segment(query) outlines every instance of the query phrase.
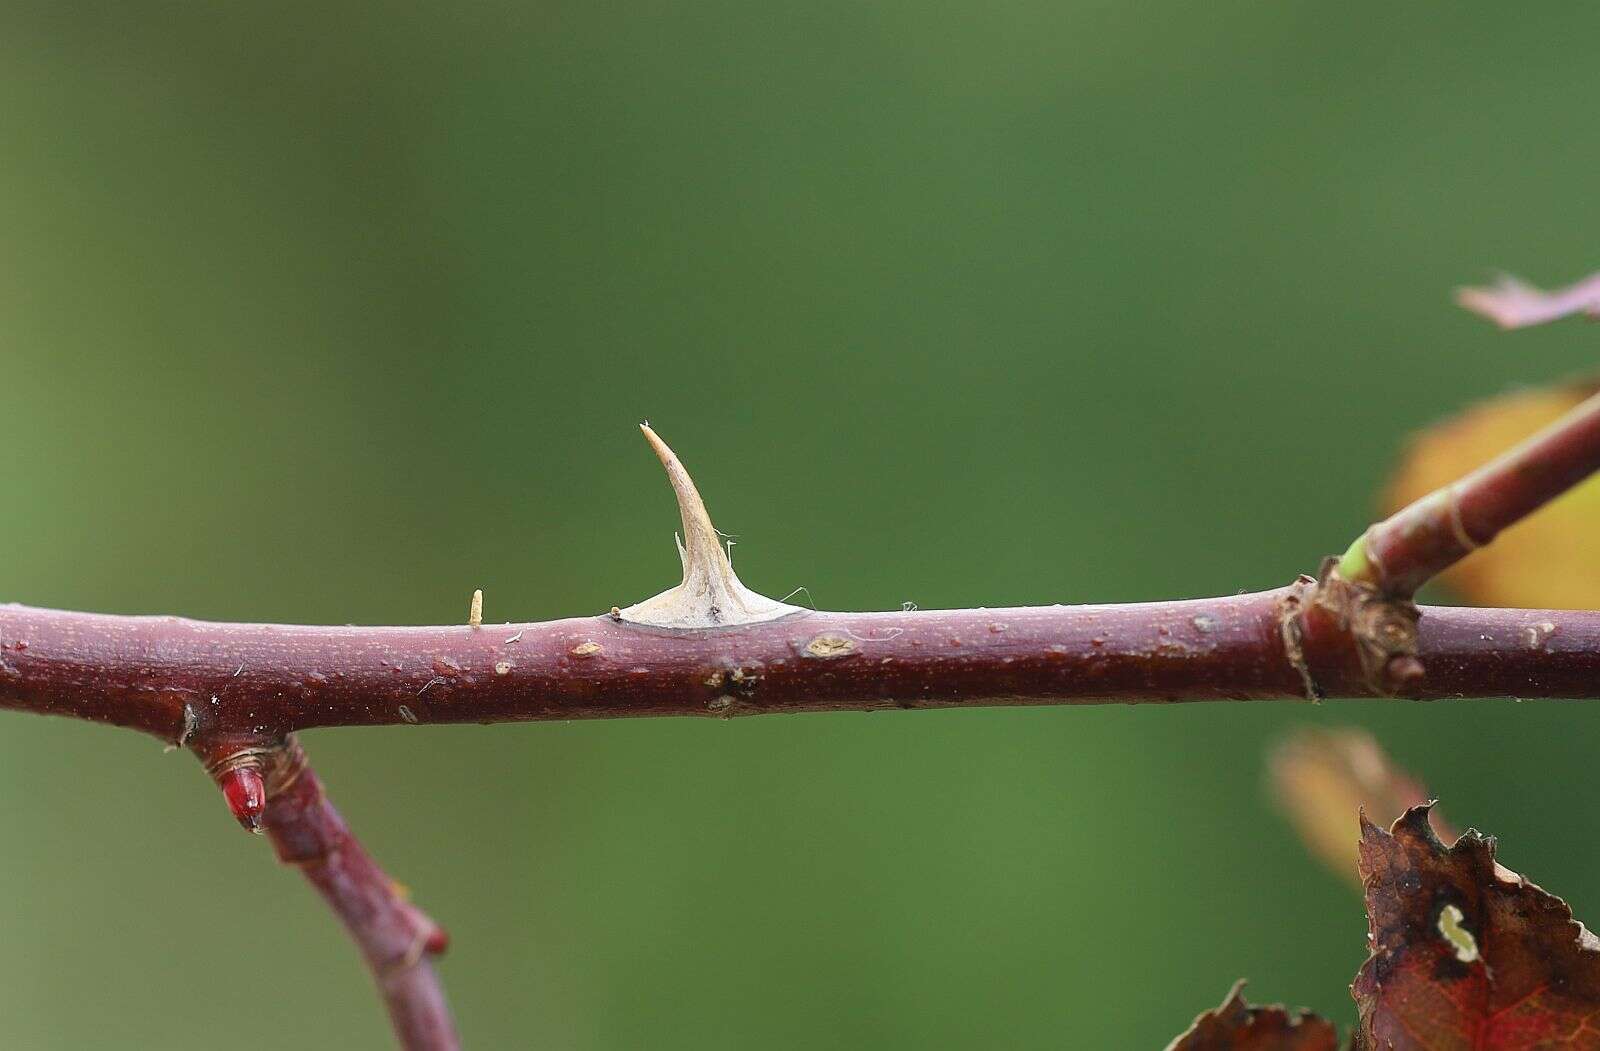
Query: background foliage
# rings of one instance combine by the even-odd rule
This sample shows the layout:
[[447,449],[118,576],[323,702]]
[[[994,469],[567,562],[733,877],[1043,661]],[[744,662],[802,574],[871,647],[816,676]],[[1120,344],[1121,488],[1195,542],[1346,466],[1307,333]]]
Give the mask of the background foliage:
[[[1282,583],[1355,535],[1406,433],[1481,395],[1591,367],[1596,336],[1575,322],[1505,337],[1449,306],[1448,290],[1502,266],[1553,283],[1600,263],[1592,216],[1600,142],[1584,119],[1600,85],[1592,5],[1044,4],[463,3],[7,3],[0,7],[0,479],[0,597],[34,604],[249,620],[428,622],[461,620],[472,586],[486,588],[489,619],[537,619],[626,605],[672,581],[672,501],[633,424],[648,416],[693,467],[750,585],[840,608],[1103,601],[1221,593]],[[1600,839],[1600,787],[1591,776],[1594,705],[1459,703],[1144,707],[316,732],[306,742],[351,821],[456,937],[444,969],[469,1046],[574,1048],[1049,1047],[1159,1047],[1245,974],[1253,999],[1305,1002],[1349,1020],[1344,990],[1364,951],[1360,902],[1298,847],[1260,789],[1262,746],[1293,724],[1359,722],[1429,780],[1455,818],[1499,833],[1506,861],[1600,917],[1600,872],[1574,843]],[[0,1015],[11,1046],[205,1048],[224,1030],[267,1025],[283,1046],[387,1047],[387,1028],[353,953],[307,889],[234,826],[195,763],[127,733],[13,714],[0,720]]]

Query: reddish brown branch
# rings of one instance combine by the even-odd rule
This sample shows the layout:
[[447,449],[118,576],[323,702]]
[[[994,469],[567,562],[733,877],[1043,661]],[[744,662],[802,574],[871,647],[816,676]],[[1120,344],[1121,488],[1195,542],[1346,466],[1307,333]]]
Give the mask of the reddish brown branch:
[[325,796],[320,781],[307,765],[302,750],[292,738],[272,755],[267,766],[268,801],[264,817],[265,831],[283,862],[296,865],[344,924],[360,950],[381,991],[401,1047],[409,1051],[454,1051],[459,1045],[443,991],[428,957],[442,953],[447,941],[444,931],[407,900],[406,892],[373,862]]
[[[323,726],[689,715],[727,716],[781,712],[993,705],[1296,698],[1306,695],[1305,671],[1329,697],[1382,694],[1338,625],[1312,618],[1303,639],[1304,665],[1286,649],[1283,622],[1312,586],[1303,583],[1272,591],[1214,599],[1116,605],[873,613],[802,612],[778,620],[729,628],[673,630],[630,625],[606,616],[488,627],[289,627],[114,616],[0,605],[0,706],[139,728],[166,740],[239,738],[277,740],[296,729]],[[1423,609],[1416,652],[1429,671],[1416,696],[1590,697],[1600,693],[1600,612],[1431,608]]]
[[[458,1042],[428,954],[443,951],[444,935],[364,853],[329,803],[291,734],[322,726],[856,710],[986,705],[1308,698],[1375,695],[1588,697],[1600,692],[1600,612],[1441,608],[1420,611],[1381,585],[1418,582],[1468,550],[1594,469],[1600,442],[1600,396],[1561,424],[1454,487],[1439,500],[1374,527],[1334,574],[1271,591],[1216,599],[1120,605],[875,613],[793,612],[742,587],[721,551],[702,501],[671,451],[646,429],[673,478],[690,546],[683,549],[684,583],[651,600],[599,617],[497,627],[481,625],[478,597],[466,627],[360,628],[205,623],[170,617],[128,617],[0,606],[0,707],[81,718],[141,730],[197,752],[242,824],[270,835],[282,859],[298,865],[347,926],[377,979],[403,1046],[414,1051],[450,1051]],[[1368,581],[1345,564],[1395,575]]]
[[1492,286],[1459,289],[1456,295],[1458,304],[1493,321],[1504,329],[1512,329],[1540,324],[1578,314],[1600,317],[1600,274],[1594,274],[1568,287],[1552,291],[1544,291],[1509,276],[1503,276]]
[[1502,531],[1600,470],[1600,394],[1595,394],[1542,431],[1458,481],[1419,500],[1369,529],[1340,562],[1340,574],[1350,581],[1370,584],[1386,595],[1408,597],[1431,578],[1490,541]]
[[[456,1046],[447,1007],[426,954],[443,948],[443,933],[413,906],[353,839],[296,747],[281,744],[293,730],[316,726],[757,713],[987,705],[1369,696],[1387,693],[1350,626],[1324,608],[1329,588],[1304,579],[1285,589],[1217,599],[1121,605],[849,614],[807,612],[738,627],[675,630],[640,626],[605,616],[501,627],[325,628],[227,624],[0,607],[0,706],[124,725],[193,748],[221,781],[237,817],[266,831],[284,860],[298,865],[349,929],[378,981],[403,1046],[416,1051],[445,1051]],[[1414,643],[1427,673],[1407,690],[1414,696],[1587,697],[1600,692],[1600,612],[1433,608],[1423,610]]]

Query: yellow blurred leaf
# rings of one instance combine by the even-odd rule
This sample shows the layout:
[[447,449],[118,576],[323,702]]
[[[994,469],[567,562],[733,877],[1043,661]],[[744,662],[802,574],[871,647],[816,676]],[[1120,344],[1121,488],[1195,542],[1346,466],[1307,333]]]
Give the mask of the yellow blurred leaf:
[[[1600,608],[1600,479],[1597,475],[1500,534],[1491,544],[1467,557],[1439,578],[1452,592],[1477,605],[1585,609]],[[1589,381],[1556,388],[1518,391],[1490,400],[1421,433],[1412,441],[1383,499],[1385,516],[1467,474],[1550,423],[1594,393],[1600,384]]]
[[[1395,764],[1374,738],[1364,730],[1304,728],[1274,747],[1268,757],[1273,800],[1288,816],[1309,851],[1331,869],[1358,884],[1359,814],[1364,813],[1367,819],[1385,828],[1410,807],[1429,801],[1424,785]],[[1455,834],[1434,814],[1435,824],[1444,838],[1453,839]]]

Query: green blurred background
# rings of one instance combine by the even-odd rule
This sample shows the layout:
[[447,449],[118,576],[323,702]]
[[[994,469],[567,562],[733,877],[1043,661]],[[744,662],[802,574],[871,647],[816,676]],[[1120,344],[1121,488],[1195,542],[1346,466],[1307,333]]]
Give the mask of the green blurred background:
[[[297,622],[456,622],[479,585],[491,620],[551,618],[627,604],[673,581],[673,505],[634,422],[648,416],[691,465],[752,586],[843,609],[1124,600],[1223,593],[1284,583],[1356,534],[1406,433],[1477,397],[1591,367],[1600,343],[1577,322],[1508,336],[1450,306],[1450,289],[1502,267],[1553,283],[1600,265],[1594,219],[1600,10],[1591,5],[1210,3],[462,3],[45,3],[0,5],[0,598],[39,605]],[[1591,778],[1598,709],[1583,705],[1460,702],[1123,707],[312,732],[305,741],[351,823],[456,938],[443,970],[470,1048],[1159,1048],[1243,975],[1254,998],[1311,1004],[1343,1020],[1366,929],[1356,894],[1306,856],[1263,792],[1262,748],[1297,724],[1365,724],[1432,784],[1455,820],[1499,834],[1504,860],[1600,918],[1600,785]],[[0,1022],[8,1048],[208,1048],[252,1032],[267,1046],[383,1048],[389,1030],[353,951],[300,879],[235,827],[196,764],[139,735],[9,714],[0,719]]]

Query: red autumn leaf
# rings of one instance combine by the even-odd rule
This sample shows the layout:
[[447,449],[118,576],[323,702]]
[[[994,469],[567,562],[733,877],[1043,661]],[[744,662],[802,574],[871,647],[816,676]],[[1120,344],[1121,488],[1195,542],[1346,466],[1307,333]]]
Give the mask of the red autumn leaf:
[[1197,1017],[1191,1028],[1168,1045],[1167,1051],[1336,1051],[1338,1034],[1330,1023],[1312,1014],[1289,1010],[1281,1006],[1249,1006],[1241,995],[1245,982],[1239,981],[1220,1006]]
[[1360,1013],[1359,1046],[1374,1051],[1529,1051],[1533,1049],[1600,1051],[1600,942],[1574,919],[1565,902],[1494,862],[1494,841],[1470,831],[1448,848],[1433,834],[1425,804],[1409,809],[1388,834],[1363,818],[1360,865],[1367,901],[1371,953],[1351,987]]

